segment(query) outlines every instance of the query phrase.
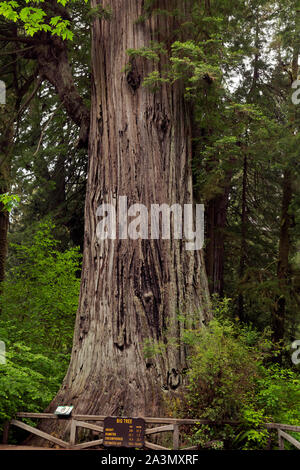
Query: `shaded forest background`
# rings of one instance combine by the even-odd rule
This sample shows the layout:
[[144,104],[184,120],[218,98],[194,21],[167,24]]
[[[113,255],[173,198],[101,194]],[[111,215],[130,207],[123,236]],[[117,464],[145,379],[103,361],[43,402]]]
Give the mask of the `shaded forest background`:
[[[297,80],[300,42],[300,7],[295,1],[231,0],[196,2],[188,19],[179,10],[169,11],[159,10],[159,2],[144,1],[145,15],[174,15],[178,28],[164,44],[154,42],[142,50],[130,50],[122,72],[134,80],[133,58],[140,56],[153,62],[153,71],[142,83],[155,91],[162,82],[172,84],[179,79],[183,83],[187,100],[193,113],[193,160],[194,190],[197,203],[204,203],[206,210],[205,260],[215,319],[202,331],[187,331],[185,341],[190,347],[190,368],[187,372],[187,385],[183,395],[165,404],[170,415],[239,420],[243,423],[239,430],[199,427],[188,438],[200,445],[215,439],[217,447],[260,448],[266,445],[267,435],[260,427],[267,420],[299,425],[300,413],[299,367],[291,361],[291,343],[300,338],[300,197],[299,132],[300,106],[292,103],[293,83]],[[19,42],[17,31],[21,26],[9,19],[8,2],[0,3],[0,79],[5,82],[7,90],[6,105],[0,105],[0,204],[0,338],[7,345],[7,365],[0,365],[0,420],[2,424],[17,411],[39,411],[45,408],[58,390],[68,367],[80,284],[80,266],[84,232],[84,204],[87,169],[87,147],[82,124],[71,118],[61,103],[65,90],[61,90],[55,72],[67,53],[84,108],[90,108],[90,23],[95,14],[113,22],[109,9],[92,9],[82,1],[75,1],[67,12],[61,4],[47,1],[48,7],[71,23],[72,40],[39,32]],[[161,69],[159,60],[165,49],[172,50],[169,68]],[[160,354],[145,344],[145,355]],[[181,41],[183,30],[191,39]]]

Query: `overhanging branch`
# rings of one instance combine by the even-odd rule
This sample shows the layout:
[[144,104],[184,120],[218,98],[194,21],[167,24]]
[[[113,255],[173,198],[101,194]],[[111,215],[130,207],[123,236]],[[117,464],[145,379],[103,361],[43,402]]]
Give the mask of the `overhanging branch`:
[[[90,113],[88,108],[85,104],[74,82],[71,66],[69,60],[67,48],[67,43],[57,36],[53,36],[49,33],[42,32],[35,34],[33,38],[19,37],[16,32],[16,29],[13,24],[11,34],[0,36],[0,42],[12,42],[23,43],[31,46],[18,50],[18,54],[26,58],[36,60],[38,68],[38,74],[41,80],[45,79],[53,85],[68,115],[76,125],[80,128],[79,137],[79,147],[87,147],[88,143],[90,120]],[[52,10],[58,6],[50,0],[48,4]]]

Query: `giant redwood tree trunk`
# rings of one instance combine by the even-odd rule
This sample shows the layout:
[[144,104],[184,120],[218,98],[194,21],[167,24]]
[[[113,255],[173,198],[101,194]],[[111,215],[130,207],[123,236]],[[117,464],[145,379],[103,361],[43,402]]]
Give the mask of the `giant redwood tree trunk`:
[[[186,350],[179,342],[183,325],[178,322],[178,313],[185,313],[188,319],[196,316],[199,326],[210,318],[208,288],[202,253],[198,251],[186,251],[184,240],[97,240],[96,229],[99,220],[95,213],[101,203],[113,203],[121,196],[128,196],[128,206],[140,202],[149,208],[152,203],[180,204],[193,203],[191,164],[191,130],[189,106],[184,102],[182,85],[164,86],[154,93],[142,86],[142,80],[154,66],[140,58],[133,61],[130,73],[123,72],[128,60],[127,49],[147,46],[152,39],[168,36],[173,29],[172,18],[155,17],[142,24],[135,22],[142,13],[142,3],[135,0],[104,0],[101,5],[112,9],[112,19],[108,21],[96,19],[93,26],[92,48],[93,76],[88,180],[85,215],[85,242],[81,290],[70,366],[61,389],[49,408],[52,412],[58,404],[73,404],[77,413],[116,415],[157,415],[163,413],[162,394],[177,390],[182,382],[182,372],[186,365]],[[152,344],[161,345],[162,353],[146,358],[144,348],[148,341]],[[160,8],[171,8],[177,2],[166,0],[160,2]],[[175,337],[179,343],[179,347],[168,345],[166,337]]]

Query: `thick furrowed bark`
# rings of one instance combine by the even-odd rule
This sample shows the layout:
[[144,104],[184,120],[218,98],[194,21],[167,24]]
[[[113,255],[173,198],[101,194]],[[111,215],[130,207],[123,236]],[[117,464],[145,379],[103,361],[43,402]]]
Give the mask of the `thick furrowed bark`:
[[[128,196],[128,207],[137,202],[146,205],[149,211],[152,203],[185,204],[193,202],[191,166],[191,128],[189,107],[184,101],[180,84],[173,87],[164,86],[155,94],[141,86],[141,81],[153,66],[138,58],[134,65],[134,77],[121,71],[128,62],[127,49],[148,45],[156,30],[161,29],[167,34],[172,28],[172,20],[164,18],[151,19],[144,24],[135,24],[135,20],[142,14],[141,6],[134,0],[117,0],[113,2],[105,0],[101,5],[113,7],[113,19],[108,22],[96,20],[93,30],[92,58],[93,62],[93,79],[88,178],[85,218],[85,245],[80,300],[76,323],[71,363],[62,388],[48,409],[52,412],[59,403],[73,404],[77,413],[117,415],[158,415],[163,413],[163,394],[173,393],[182,385],[183,377],[182,373],[186,365],[186,349],[181,343],[182,326],[177,317],[179,312],[186,315],[186,325],[193,321],[200,325],[210,319],[208,287],[202,252],[186,251],[184,241],[164,240],[116,240],[98,241],[96,235],[97,219],[96,210],[101,203],[113,203],[120,196]],[[151,358],[145,358],[144,348],[147,341],[162,346],[163,352]],[[168,344],[167,338],[175,338],[178,346]],[[175,2],[165,1],[163,7],[167,8]],[[63,436],[63,431],[55,428],[56,433]],[[51,431],[51,422],[45,428]]]

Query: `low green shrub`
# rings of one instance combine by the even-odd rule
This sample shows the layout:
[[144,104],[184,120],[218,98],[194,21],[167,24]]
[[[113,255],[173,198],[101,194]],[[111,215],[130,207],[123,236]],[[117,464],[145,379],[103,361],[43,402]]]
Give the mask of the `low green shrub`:
[[0,432],[5,421],[11,418],[19,411],[28,411],[35,412],[42,411],[48,405],[59,389],[68,366],[72,344],[73,331],[78,299],[80,282],[78,275],[80,268],[80,255],[77,249],[71,248],[63,252],[58,251],[58,242],[54,239],[52,234],[54,227],[50,222],[42,222],[34,235],[31,243],[11,246],[15,257],[14,266],[8,271],[6,279],[2,285],[2,292],[0,298],[0,340],[6,344],[6,364],[0,364]]
[[239,321],[228,320],[224,314],[228,309],[228,301],[225,301],[223,310],[219,305],[215,318],[207,326],[197,330],[185,330],[184,340],[190,349],[185,386],[180,396],[173,400],[169,404],[176,416],[211,420],[214,424],[196,426],[188,436],[189,442],[200,447],[240,449],[265,449],[268,443],[269,433],[264,424],[268,422],[278,422],[286,424],[300,424],[300,381],[298,372],[276,365],[273,360],[277,352],[270,339],[271,331],[260,333],[250,326],[242,326]]

